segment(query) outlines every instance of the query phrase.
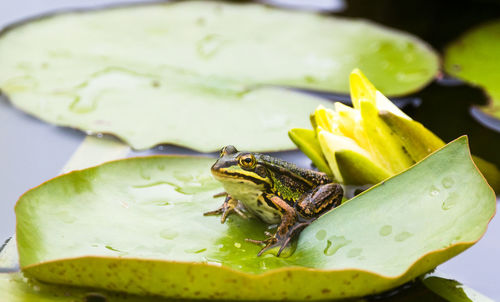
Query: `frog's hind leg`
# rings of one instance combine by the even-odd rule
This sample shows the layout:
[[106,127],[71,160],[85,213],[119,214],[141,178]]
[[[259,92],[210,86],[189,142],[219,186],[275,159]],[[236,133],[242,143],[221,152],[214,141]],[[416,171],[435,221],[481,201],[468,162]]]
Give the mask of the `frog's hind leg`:
[[274,235],[266,231],[268,238],[261,240],[246,239],[246,241],[265,246],[258,254],[259,257],[266,252],[278,248],[280,248],[275,255],[279,257],[292,240],[296,238],[305,227],[310,224],[310,221],[306,221],[298,217],[294,208],[281,198],[275,195],[269,195],[265,197],[275,205],[279,209],[282,214],[281,224],[279,225],[275,234]]
[[206,212],[204,214],[205,216],[214,215],[222,215],[221,218],[221,223],[225,222],[229,214],[233,213],[233,212],[237,213],[241,217],[246,219],[247,217],[243,211],[243,207],[239,202],[239,201],[235,199],[231,196],[225,192],[214,195],[214,197],[220,197],[225,195],[226,197],[224,203],[217,210]]
[[332,209],[340,205],[342,200],[343,195],[343,191],[342,187],[338,184],[332,183],[322,185],[318,186],[311,191],[305,194],[297,201],[296,206],[297,211],[304,217],[315,220],[323,214]]

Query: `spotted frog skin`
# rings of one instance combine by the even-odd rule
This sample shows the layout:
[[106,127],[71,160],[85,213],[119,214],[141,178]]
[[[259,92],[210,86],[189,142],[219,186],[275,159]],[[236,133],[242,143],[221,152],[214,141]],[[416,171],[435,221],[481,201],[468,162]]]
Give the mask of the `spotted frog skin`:
[[245,218],[249,213],[270,224],[279,224],[275,234],[266,232],[268,238],[263,240],[246,239],[250,242],[265,245],[258,255],[259,256],[268,251],[278,249],[277,256],[295,239],[306,226],[328,211],[340,205],[343,195],[343,188],[324,173],[300,168],[293,164],[267,155],[247,152],[239,152],[234,146],[228,145],[221,150],[220,157],[211,168],[212,173],[216,179],[222,183],[226,191],[213,197],[226,197],[222,206],[217,210],[205,213],[205,215],[211,215],[222,214],[221,222],[224,223],[228,215],[234,212]]

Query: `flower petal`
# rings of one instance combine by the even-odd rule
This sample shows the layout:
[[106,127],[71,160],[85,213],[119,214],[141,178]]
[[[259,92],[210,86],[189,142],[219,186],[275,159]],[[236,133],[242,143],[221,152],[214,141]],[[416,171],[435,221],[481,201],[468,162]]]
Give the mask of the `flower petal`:
[[409,155],[408,152],[397,136],[381,119],[378,115],[378,111],[374,103],[366,100],[361,100],[360,104],[361,120],[364,129],[364,133],[369,143],[369,151],[378,163],[393,173],[399,173],[415,163]]
[[360,107],[360,100],[365,99],[370,101],[375,102],[376,94],[376,89],[373,85],[365,76],[360,70],[356,68],[351,73],[349,78],[350,84],[350,90],[352,103],[354,108],[359,109]]
[[333,175],[325,158],[323,155],[321,148],[316,136],[316,132],[314,130],[298,128],[293,128],[288,133],[290,138],[305,155],[310,158],[315,166],[321,171],[326,173],[331,176]]

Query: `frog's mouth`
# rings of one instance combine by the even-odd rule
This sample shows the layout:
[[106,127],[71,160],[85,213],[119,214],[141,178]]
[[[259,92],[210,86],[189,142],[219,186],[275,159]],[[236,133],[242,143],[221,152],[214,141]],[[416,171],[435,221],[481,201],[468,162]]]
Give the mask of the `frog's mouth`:
[[240,174],[242,173],[228,171],[227,169],[212,169],[211,171],[213,176],[218,180],[221,181],[232,181],[237,182],[241,180],[241,181],[254,183],[254,178],[244,175]]
[[222,182],[231,182],[244,184],[255,185],[259,186],[260,185],[270,185],[266,179],[261,179],[248,175],[244,174],[239,171],[230,171],[227,169],[214,169],[212,168],[211,172],[215,179]]

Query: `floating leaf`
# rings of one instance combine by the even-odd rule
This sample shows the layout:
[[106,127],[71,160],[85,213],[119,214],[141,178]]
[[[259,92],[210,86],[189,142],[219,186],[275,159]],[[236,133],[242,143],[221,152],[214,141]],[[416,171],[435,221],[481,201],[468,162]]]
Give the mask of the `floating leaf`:
[[123,301],[134,302],[156,302],[167,301],[166,299],[151,297],[142,297],[130,295],[122,293],[116,293],[93,289],[85,289],[60,285],[43,283],[36,280],[25,278],[22,273],[15,269],[18,265],[17,246],[14,236],[5,243],[0,249],[0,301],[5,302],[74,302],[119,302]]
[[500,120],[500,63],[497,56],[500,52],[500,19],[477,27],[464,34],[461,38],[451,44],[446,50],[444,64],[446,70],[450,74],[473,84],[484,88],[491,98],[490,105],[481,109]]
[[427,287],[427,288],[447,301],[460,302],[492,302],[494,301],[472,289],[461,284],[455,280],[449,279],[444,278],[430,274],[431,275],[423,276],[421,279],[422,284]]
[[[214,159],[185,157],[150,157],[121,160],[58,177],[22,195],[16,207],[17,233],[21,267],[26,274],[43,281],[123,291],[136,294],[154,294],[170,297],[244,299],[322,299],[361,296],[381,292],[409,281],[469,247],[481,237],[495,210],[495,196],[471,161],[465,138],[461,138],[441,149],[407,171],[376,186],[320,218],[302,232],[296,252],[290,258],[278,258],[271,255],[256,257],[261,247],[245,242],[245,238],[263,239],[266,226],[256,220],[246,220],[233,216],[223,225],[215,217],[205,217],[201,214],[218,206],[222,200],[213,199],[212,195],[221,190],[220,184],[211,178],[209,168]],[[305,280],[316,280],[305,288]]]
[[430,81],[437,72],[438,56],[424,43],[409,35],[387,29],[372,23],[269,8],[258,4],[236,4],[202,1],[185,2],[116,8],[99,11],[67,13],[34,20],[9,28],[0,36],[0,89],[7,94],[15,106],[48,122],[95,132],[113,133],[137,149],[145,149],[161,143],[171,143],[202,151],[217,151],[222,145],[233,144],[245,149],[265,151],[290,149],[294,146],[286,137],[287,129],[305,126],[306,120],[302,113],[310,111],[322,102],[290,91],[256,88],[261,85],[281,85],[348,93],[348,74],[355,67],[361,67],[382,91],[392,95],[405,94],[417,90]]
[[[114,293],[101,290],[89,289],[44,283],[23,277],[22,273],[0,273],[0,301],[19,302],[50,302],[54,301],[62,302],[66,301],[71,302],[79,301],[92,302],[100,302],[104,296],[107,301],[111,302],[126,301],[152,301],[150,302],[173,301],[155,297],[135,296],[119,293]],[[417,282],[405,285],[401,288],[376,296],[355,300],[351,299],[348,301],[355,302],[382,301],[393,302],[402,301],[406,302],[413,301],[433,301],[437,298],[436,294],[453,301],[458,297],[464,301],[490,302],[491,300],[470,288],[462,285],[456,281],[438,277],[434,274],[430,274],[417,279]],[[15,241],[9,240],[0,252],[0,259],[9,259],[16,258],[10,263],[6,262],[0,263],[0,271],[6,266],[10,267],[17,264],[17,247]]]
[[165,298],[137,296],[120,293],[116,293],[100,290],[85,289],[66,286],[42,283],[35,280],[29,280],[23,277],[22,273],[0,273],[0,301],[11,302],[93,302],[168,302]]

